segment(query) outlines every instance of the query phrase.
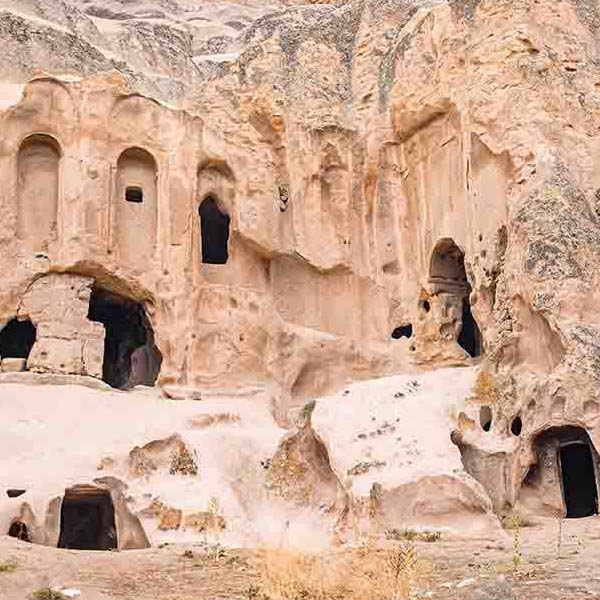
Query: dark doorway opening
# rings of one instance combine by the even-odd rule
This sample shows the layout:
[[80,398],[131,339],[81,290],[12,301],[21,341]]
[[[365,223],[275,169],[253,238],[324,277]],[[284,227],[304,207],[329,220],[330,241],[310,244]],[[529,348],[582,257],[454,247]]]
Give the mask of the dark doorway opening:
[[20,321],[15,318],[8,322],[4,328],[0,331],[0,358],[18,358],[27,359],[36,340],[36,328],[29,319]]
[[429,283],[434,293],[442,293],[454,296],[457,308],[462,305],[462,326],[457,341],[460,346],[472,357],[477,357],[482,354],[483,348],[481,333],[472,313],[469,298],[472,289],[467,277],[464,252],[459,248],[451,238],[443,238],[436,245],[431,256]]
[[228,248],[230,221],[230,217],[219,209],[216,199],[211,196],[207,196],[200,205],[199,210],[201,225],[202,251],[202,262],[208,264],[225,264],[228,259]]
[[114,388],[121,389],[128,389],[138,385],[154,386],[159,373],[163,357],[154,342],[154,332],[143,307],[140,303],[94,286],[90,300],[88,318],[92,321],[103,323],[105,330],[103,373],[103,380]]
[[31,542],[31,540],[28,529],[25,523],[19,520],[15,520],[10,526],[8,533],[8,536],[27,542]]
[[468,298],[465,299],[463,303],[462,322],[462,328],[458,340],[459,345],[472,357],[476,357],[480,356],[482,352],[481,343],[481,335],[477,324],[472,314]]
[[65,492],[61,510],[59,548],[83,550],[110,550],[118,547],[113,503],[109,492],[92,486],[78,486]]
[[598,511],[596,478],[592,455],[588,444],[581,442],[574,442],[559,448],[560,464],[566,513],[567,518],[580,518],[595,515]]
[[398,327],[393,331],[392,335],[392,339],[411,338],[413,334],[413,328],[412,324]]

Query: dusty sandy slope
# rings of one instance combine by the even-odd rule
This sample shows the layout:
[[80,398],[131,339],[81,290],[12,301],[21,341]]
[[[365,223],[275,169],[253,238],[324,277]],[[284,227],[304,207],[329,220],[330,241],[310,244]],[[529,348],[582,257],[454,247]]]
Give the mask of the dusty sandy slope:
[[[126,599],[131,600],[187,600],[246,599],[253,586],[260,585],[261,551],[228,551],[218,561],[204,559],[199,547],[176,545],[142,551],[100,553],[57,550],[21,543],[7,537],[0,537],[0,562],[14,560],[17,564],[15,571],[0,573],[0,597],[4,600],[21,600],[29,598],[32,590],[48,584],[79,588],[82,600]],[[600,574],[597,567],[600,557],[600,518],[593,518],[563,523],[561,558],[557,557],[557,528],[555,522],[548,522],[544,528],[522,530],[522,564],[516,571],[512,566],[513,550],[511,537],[501,540],[419,542],[417,546],[419,556],[433,563],[431,577],[418,596],[446,600],[512,600],[576,600],[600,597]],[[195,557],[191,559],[183,557],[186,549],[192,549]]]

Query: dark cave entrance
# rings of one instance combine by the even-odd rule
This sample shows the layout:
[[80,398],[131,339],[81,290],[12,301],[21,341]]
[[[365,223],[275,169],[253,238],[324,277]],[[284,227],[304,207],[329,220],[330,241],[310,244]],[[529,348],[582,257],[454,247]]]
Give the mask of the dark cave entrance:
[[199,215],[201,223],[202,255],[202,262],[208,264],[226,264],[228,259],[228,249],[230,222],[230,217],[219,209],[217,201],[213,196],[208,196],[202,202],[199,207]]
[[458,344],[472,357],[477,357],[482,354],[481,341],[481,336],[479,328],[472,314],[468,298],[467,296],[463,301],[462,322],[462,328],[458,340]]
[[8,322],[4,328],[0,331],[0,358],[16,358],[27,359],[36,340],[37,335],[36,328],[29,319],[20,321],[15,318]]
[[117,548],[118,544],[115,521],[114,506],[109,492],[92,486],[77,486],[66,491],[62,503],[60,523],[60,535],[57,548],[61,548],[81,550],[108,550]]
[[138,385],[154,386],[159,373],[163,357],[154,342],[154,332],[142,305],[135,301],[94,286],[90,300],[88,318],[92,321],[103,323],[105,330],[103,373],[103,380],[114,388],[121,389],[128,389]]
[[594,465],[589,445],[583,442],[573,442],[559,448],[559,457],[564,499],[567,518],[579,518],[591,516],[597,514],[598,510],[597,490]]
[[443,238],[436,245],[433,251],[430,264],[430,275],[429,282],[434,293],[442,293],[454,296],[459,307],[462,303],[462,325],[457,342],[470,356],[474,358],[479,356],[483,353],[482,335],[472,312],[469,299],[471,291],[471,286],[467,278],[464,253],[451,238]]
[[401,326],[394,329],[391,336],[394,339],[408,338],[408,339],[412,338],[413,334],[413,327],[411,323],[407,325]]
[[8,536],[27,542],[31,542],[30,535],[26,524],[19,520],[16,520],[11,523],[8,533]]

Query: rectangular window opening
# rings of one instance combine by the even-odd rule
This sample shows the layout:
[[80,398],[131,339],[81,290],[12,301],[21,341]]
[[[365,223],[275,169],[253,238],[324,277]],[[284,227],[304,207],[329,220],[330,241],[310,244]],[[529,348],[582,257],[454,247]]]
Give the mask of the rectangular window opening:
[[125,197],[126,201],[134,203],[143,203],[143,188],[136,186],[130,186],[126,188]]

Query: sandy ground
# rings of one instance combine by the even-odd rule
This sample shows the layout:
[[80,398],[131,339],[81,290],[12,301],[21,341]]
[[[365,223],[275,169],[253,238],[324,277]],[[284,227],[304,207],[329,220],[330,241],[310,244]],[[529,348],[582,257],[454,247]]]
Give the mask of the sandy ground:
[[[261,552],[249,550],[227,550],[218,560],[204,557],[199,547],[178,545],[139,551],[101,553],[59,550],[22,543],[7,537],[0,537],[0,563],[13,560],[17,563],[13,572],[0,572],[0,597],[4,600],[20,600],[29,598],[33,590],[43,586],[60,585],[79,589],[81,600],[125,599],[130,600],[192,600],[245,599],[251,597],[251,588],[260,584]],[[513,566],[513,541],[508,535],[505,542],[477,541],[453,541],[417,542],[418,555],[433,566],[429,580],[419,592],[419,597],[447,600],[511,600],[511,594],[519,600],[575,600],[600,597],[600,517],[575,521],[564,521],[562,529],[562,541],[559,559],[557,522],[551,520],[543,527],[522,529],[522,560],[518,569]],[[185,558],[184,551],[193,550],[194,558]]]

